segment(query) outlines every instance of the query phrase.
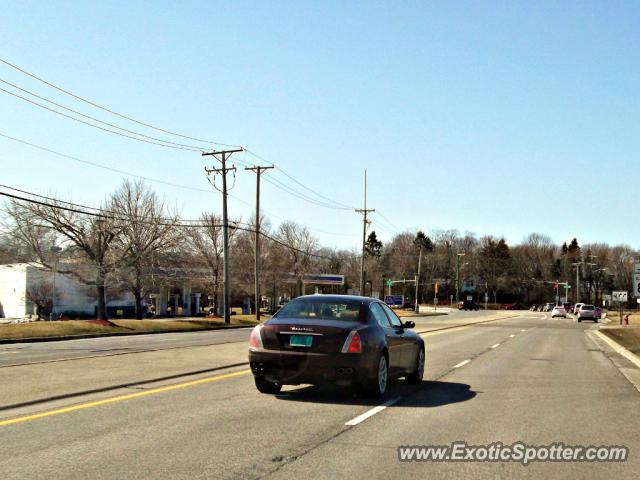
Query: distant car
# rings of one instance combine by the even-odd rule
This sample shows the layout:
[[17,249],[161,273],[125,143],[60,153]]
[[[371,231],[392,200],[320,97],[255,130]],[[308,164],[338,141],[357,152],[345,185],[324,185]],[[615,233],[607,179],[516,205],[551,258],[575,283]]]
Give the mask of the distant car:
[[564,307],[565,306],[556,306],[552,309],[551,316],[552,318],[559,317],[567,318],[566,317],[567,313]]
[[602,311],[600,307],[596,306],[595,307],[595,312],[597,320],[602,318]]
[[536,311],[537,306],[536,304],[532,304],[530,308],[528,309],[531,311]]
[[596,313],[595,307],[594,305],[582,304],[579,309],[577,313],[577,319],[579,323],[583,320],[591,320],[597,323],[598,321],[598,317]]
[[563,303],[563,307],[564,307],[566,312],[569,313],[571,313],[573,309],[573,305],[570,303]]
[[543,308],[542,311],[544,312],[548,312],[552,311],[555,306],[555,303],[546,303]]
[[479,306],[479,305],[472,301],[466,300],[464,301],[460,301],[458,305],[458,310],[473,310],[478,311],[480,307]]
[[425,364],[425,347],[423,339],[410,329],[416,325],[411,321],[402,322],[386,304],[372,298],[343,295],[312,295],[295,298],[289,302],[270,319],[254,328],[251,333],[249,343],[249,361],[257,389],[264,394],[277,394],[284,385],[312,384],[317,385],[332,384],[340,386],[352,386],[369,396],[380,397],[385,394],[390,379],[404,377],[407,382],[418,384],[422,381]]
[[575,315],[577,315],[580,308],[585,303],[576,303],[571,313]]
[[509,304],[506,304],[503,308],[506,310],[526,310],[526,307],[523,305],[519,303],[513,303]]

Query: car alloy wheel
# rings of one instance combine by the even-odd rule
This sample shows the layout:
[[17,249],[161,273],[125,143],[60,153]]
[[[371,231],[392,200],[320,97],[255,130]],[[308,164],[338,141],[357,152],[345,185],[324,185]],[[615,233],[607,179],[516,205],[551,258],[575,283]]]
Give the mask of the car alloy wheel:
[[425,361],[425,353],[423,348],[420,348],[418,355],[416,357],[415,368],[416,369],[409,374],[404,377],[406,381],[411,384],[421,384],[424,375]]
[[377,378],[378,382],[378,392],[381,397],[386,392],[388,380],[388,370],[386,357],[382,354],[379,361]]

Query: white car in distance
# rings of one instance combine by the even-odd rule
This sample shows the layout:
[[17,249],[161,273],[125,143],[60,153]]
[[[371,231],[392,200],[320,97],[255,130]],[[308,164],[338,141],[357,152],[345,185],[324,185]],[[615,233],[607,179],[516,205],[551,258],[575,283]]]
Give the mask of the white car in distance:
[[559,305],[561,306],[556,306],[552,309],[551,314],[551,318],[560,317],[566,318],[567,314],[566,310],[563,306]]

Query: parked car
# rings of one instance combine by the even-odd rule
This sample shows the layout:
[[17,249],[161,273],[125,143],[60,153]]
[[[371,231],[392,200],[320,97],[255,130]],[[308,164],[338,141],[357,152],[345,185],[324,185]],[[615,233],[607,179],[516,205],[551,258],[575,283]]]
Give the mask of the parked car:
[[480,308],[478,304],[472,301],[466,300],[464,301],[460,301],[458,305],[458,309],[461,310],[473,310],[477,311]]
[[563,303],[563,307],[564,307],[566,312],[569,313],[571,313],[573,310],[573,304],[569,303]]
[[425,347],[423,339],[410,329],[416,325],[412,321],[402,322],[388,306],[377,299],[344,295],[314,295],[299,297],[290,301],[270,319],[254,328],[251,333],[249,344],[249,361],[257,389],[264,394],[277,394],[284,385],[313,384],[317,385],[334,384],[341,386],[351,386],[370,396],[379,397],[385,395],[390,378],[404,377],[409,383],[420,383],[423,377],[425,362]]
[[551,314],[551,318],[560,317],[566,318],[567,313],[565,307],[560,305],[561,306],[556,306],[552,309]]
[[582,304],[579,309],[577,313],[577,319],[579,323],[583,320],[592,320],[597,323],[598,319],[594,305]]
[[507,304],[502,307],[506,310],[526,310],[526,307],[523,305],[519,303],[510,303],[512,304]]
[[572,311],[573,314],[577,316],[578,313],[581,306],[585,304],[583,303],[576,303]]
[[555,303],[546,303],[543,308],[542,311],[545,312],[550,312],[555,307]]

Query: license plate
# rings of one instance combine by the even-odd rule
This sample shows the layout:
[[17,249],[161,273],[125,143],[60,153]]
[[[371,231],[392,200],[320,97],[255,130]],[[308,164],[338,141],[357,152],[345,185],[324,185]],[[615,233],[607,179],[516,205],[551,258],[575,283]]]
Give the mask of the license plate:
[[290,338],[290,346],[305,347],[311,347],[312,344],[313,336],[309,335],[291,335]]

